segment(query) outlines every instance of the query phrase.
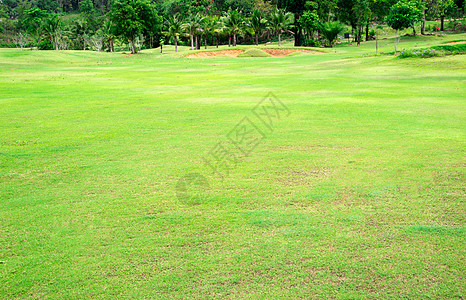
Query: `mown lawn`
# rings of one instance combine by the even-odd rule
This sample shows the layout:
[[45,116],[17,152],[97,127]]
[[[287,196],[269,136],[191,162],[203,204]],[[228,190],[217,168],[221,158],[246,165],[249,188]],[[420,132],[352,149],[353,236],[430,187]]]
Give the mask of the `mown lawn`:
[[[112,299],[117,298],[419,298],[465,298],[465,130],[466,60],[464,55],[419,59],[398,59],[391,56],[373,56],[374,41],[359,47],[344,45],[329,53],[273,58],[225,58],[187,59],[174,54],[170,47],[161,55],[156,48],[134,55],[72,51],[59,52],[0,49],[0,298]],[[244,117],[248,117],[266,136],[247,156],[238,158],[223,180],[202,161],[227,141]],[[272,131],[259,122],[252,110],[270,91],[286,106],[273,121]],[[176,197],[179,180],[192,173],[202,174],[209,183],[193,197]],[[464,35],[406,38],[399,47],[425,47],[451,40],[466,39]],[[392,40],[381,40],[387,52],[393,51]]]

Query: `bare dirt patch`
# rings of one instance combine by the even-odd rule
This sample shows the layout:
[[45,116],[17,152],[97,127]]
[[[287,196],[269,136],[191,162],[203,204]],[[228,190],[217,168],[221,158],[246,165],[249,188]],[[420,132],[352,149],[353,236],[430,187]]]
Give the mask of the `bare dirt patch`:
[[466,44],[466,41],[458,41],[454,42],[444,43],[447,45],[462,44]]
[[314,53],[323,53],[321,52],[312,50],[298,49],[260,49],[263,51],[273,56],[279,57],[281,56],[285,56],[295,52]]
[[222,50],[218,51],[201,52],[190,54],[185,57],[190,58],[195,58],[210,57],[224,55],[224,56],[237,57],[239,54],[244,52],[244,50]]

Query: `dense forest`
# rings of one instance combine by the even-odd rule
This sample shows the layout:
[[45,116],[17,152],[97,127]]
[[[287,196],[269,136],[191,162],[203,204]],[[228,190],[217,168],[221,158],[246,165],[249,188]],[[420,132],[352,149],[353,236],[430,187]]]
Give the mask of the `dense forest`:
[[[440,27],[433,30],[444,31],[444,19],[458,19],[464,16],[465,0],[316,0],[312,1],[298,0],[103,0],[0,0],[0,46],[57,50],[66,49],[103,51],[130,50],[134,53],[141,49],[157,47],[162,44],[187,45],[194,49],[199,49],[208,45],[228,44],[234,46],[239,43],[250,44],[257,44],[268,41],[276,41],[280,44],[283,37],[295,39],[295,46],[332,46],[339,35],[347,28],[351,28],[352,36],[355,42],[371,39],[375,33],[371,25],[386,23],[396,30],[412,27],[415,35],[415,24],[421,24],[420,34],[426,34],[425,20],[440,20]],[[458,22],[456,30],[464,30],[464,22]]]

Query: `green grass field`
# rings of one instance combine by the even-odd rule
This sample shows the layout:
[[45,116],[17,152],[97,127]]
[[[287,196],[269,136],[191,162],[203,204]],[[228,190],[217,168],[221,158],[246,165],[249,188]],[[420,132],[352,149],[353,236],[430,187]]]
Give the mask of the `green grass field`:
[[[170,45],[162,55],[158,49],[145,50],[137,55],[72,51],[22,51],[0,48],[0,299],[25,298],[80,299],[147,298],[175,299],[198,298],[280,298],[326,299],[427,298],[465,298],[465,199],[466,59],[464,55],[417,59],[398,59],[390,55],[375,56],[375,41],[359,46],[342,44],[328,53],[284,57],[183,59],[188,50],[175,55]],[[247,158],[241,158],[222,181],[202,160],[247,116],[260,127],[251,110],[271,91],[290,110],[273,121],[273,131],[266,131],[266,136]],[[204,175],[210,188],[195,190],[196,197],[177,197],[177,182],[190,172]],[[398,49],[433,46],[452,40],[466,40],[466,34],[403,38]],[[379,40],[381,52],[393,51],[393,39]]]

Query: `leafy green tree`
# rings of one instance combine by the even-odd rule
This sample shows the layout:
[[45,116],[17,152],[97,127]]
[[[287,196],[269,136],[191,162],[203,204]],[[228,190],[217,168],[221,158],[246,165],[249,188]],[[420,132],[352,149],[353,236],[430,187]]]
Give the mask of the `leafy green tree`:
[[362,24],[365,23],[369,24],[368,23],[370,19],[371,13],[370,9],[369,2],[368,0],[354,0],[354,4],[353,9],[354,12],[357,17],[357,26],[358,30],[357,37],[357,45],[360,46],[361,40],[362,28]]
[[237,40],[237,35],[240,33],[244,26],[244,20],[242,14],[237,10],[233,10],[229,9],[221,19],[226,30],[229,34],[233,36],[233,46],[236,46]]
[[92,0],[84,0],[80,2],[81,8],[80,6],[80,11],[86,14],[93,14],[94,12],[94,8]]
[[[412,1],[402,0],[397,3],[391,7],[388,15],[386,19],[388,25],[399,32],[399,30],[409,28],[414,26],[414,24],[420,20],[422,16],[422,12],[418,5]],[[397,52],[397,47],[400,41],[401,37],[399,34],[398,37],[395,37],[395,55]]]
[[344,26],[339,22],[326,22],[322,24],[321,23],[320,29],[323,37],[325,38],[327,42],[327,46],[332,47],[338,36],[344,29]]
[[440,18],[440,30],[444,32],[444,21],[447,16],[451,16],[455,14],[458,10],[457,6],[453,0],[430,0],[430,15],[435,18]]
[[40,33],[41,25],[44,20],[47,16],[48,14],[47,12],[36,7],[25,11],[24,14],[23,24],[22,25],[26,30],[28,32],[35,35],[34,39],[36,43],[37,47],[40,41]]
[[267,21],[263,14],[259,9],[254,9],[256,10],[253,10],[252,14],[247,23],[248,27],[252,30],[253,33],[255,38],[255,43],[257,47],[259,43],[258,38],[261,33],[267,26]]
[[174,42],[175,46],[175,52],[177,52],[178,48],[178,38],[181,34],[183,30],[183,24],[181,20],[181,17],[179,13],[175,13],[174,15],[168,18],[167,23],[167,30],[165,34],[166,34],[168,38],[172,38]]
[[157,13],[154,7],[149,0],[117,0],[112,4],[112,8],[110,12],[110,19],[113,23],[115,25],[116,33],[129,41],[131,51],[133,54],[137,52],[136,45],[136,38],[142,35],[147,35],[154,31],[158,31],[162,23],[162,18]]
[[55,12],[55,13],[59,12],[59,6],[57,1],[55,0],[37,0],[37,2],[35,4],[37,7],[48,12]]
[[[292,28],[294,32],[295,42],[295,46],[300,46],[302,42],[302,29],[298,21],[300,16],[301,16],[304,11],[309,9],[309,6],[306,6],[306,0],[277,0],[277,6],[280,8],[285,9],[289,12],[293,13],[295,18],[294,17],[295,22],[293,27]],[[329,1],[333,1],[331,0],[326,0]]]
[[269,20],[269,25],[271,30],[278,35],[278,45],[280,48],[281,44],[281,35],[282,33],[290,28],[294,21],[294,15],[291,13],[277,8],[276,10],[271,13]]
[[319,28],[319,17],[316,10],[306,10],[299,18],[298,23],[304,30],[307,34],[309,39],[314,39],[314,31]]

